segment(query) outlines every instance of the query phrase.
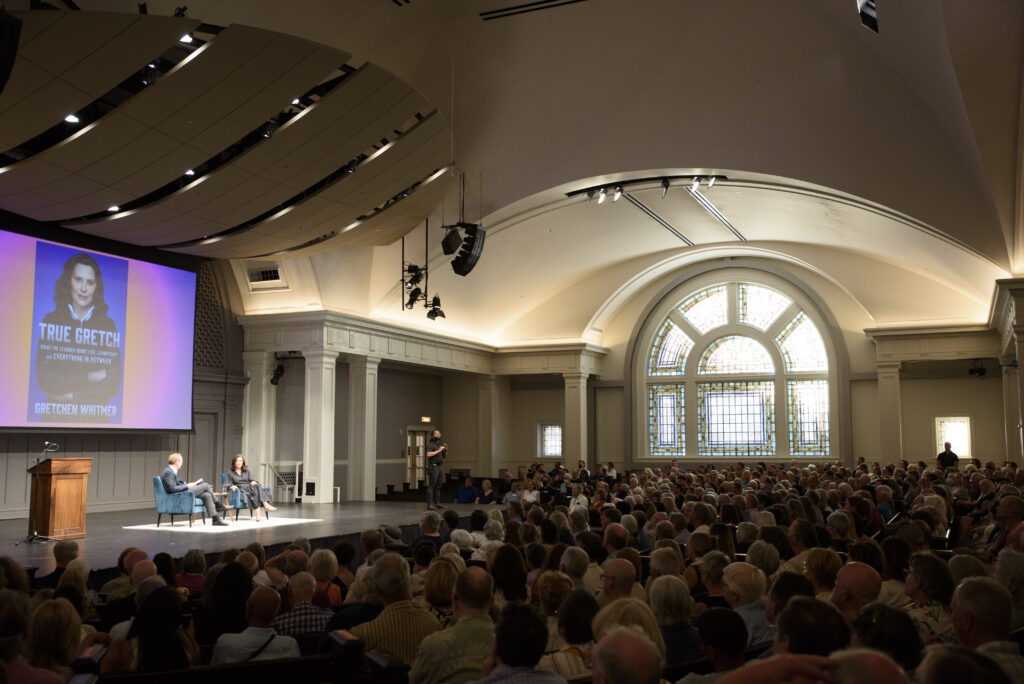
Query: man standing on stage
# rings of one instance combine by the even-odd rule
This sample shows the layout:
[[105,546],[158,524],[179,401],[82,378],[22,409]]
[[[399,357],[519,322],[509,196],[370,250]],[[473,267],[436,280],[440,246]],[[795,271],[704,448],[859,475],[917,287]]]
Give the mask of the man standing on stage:
[[161,478],[165,491],[170,494],[186,491],[192,491],[196,497],[202,500],[206,507],[207,513],[211,516],[213,526],[224,526],[228,524],[217,514],[227,510],[226,506],[213,496],[214,488],[207,482],[198,482],[186,483],[179,478],[178,473],[183,463],[183,459],[181,453],[172,453],[168,458],[168,465],[162,473]]
[[433,430],[431,439],[426,448],[427,464],[426,470],[427,478],[427,509],[444,508],[440,503],[440,492],[443,481],[443,463],[447,449],[447,444],[441,442],[441,434],[440,430]]

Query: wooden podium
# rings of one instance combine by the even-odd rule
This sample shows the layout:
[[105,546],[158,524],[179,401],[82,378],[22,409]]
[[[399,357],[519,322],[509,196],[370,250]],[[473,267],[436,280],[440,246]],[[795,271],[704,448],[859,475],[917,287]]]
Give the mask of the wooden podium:
[[59,458],[45,460],[28,470],[31,476],[31,492],[28,535],[36,532],[44,536],[65,539],[75,539],[86,537],[86,511],[87,479],[91,469],[91,458]]

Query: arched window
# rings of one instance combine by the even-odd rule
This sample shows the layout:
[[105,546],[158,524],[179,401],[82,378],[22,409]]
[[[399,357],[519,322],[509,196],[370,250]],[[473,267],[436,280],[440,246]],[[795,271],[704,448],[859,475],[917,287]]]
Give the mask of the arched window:
[[831,453],[830,412],[830,354],[816,317],[783,288],[755,282],[731,281],[701,285],[676,302],[654,325],[647,349],[642,392],[647,402],[647,457],[660,458],[828,457]]

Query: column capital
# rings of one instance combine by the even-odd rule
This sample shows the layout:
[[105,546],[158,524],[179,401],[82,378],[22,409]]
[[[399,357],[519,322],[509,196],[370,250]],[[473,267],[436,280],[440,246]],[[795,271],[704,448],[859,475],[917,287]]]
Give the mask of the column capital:
[[318,349],[303,350],[302,354],[306,364],[307,368],[321,366],[335,365],[340,354],[336,351],[317,348]]
[[563,379],[567,387],[571,384],[585,384],[588,380],[590,376],[590,373],[585,371],[570,371],[562,373]]
[[902,368],[903,362],[898,360],[893,361],[887,360],[886,361],[878,360],[876,363],[876,369],[878,374],[897,374]]
[[355,369],[372,370],[377,368],[381,361],[380,357],[373,356],[351,355],[345,355],[345,361],[351,368]]

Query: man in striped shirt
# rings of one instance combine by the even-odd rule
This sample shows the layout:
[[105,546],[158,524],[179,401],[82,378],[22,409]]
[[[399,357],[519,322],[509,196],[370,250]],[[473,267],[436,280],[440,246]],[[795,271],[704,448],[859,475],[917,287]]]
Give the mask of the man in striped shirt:
[[407,561],[396,553],[386,553],[375,562],[371,570],[373,583],[384,606],[383,610],[374,620],[358,625],[351,632],[363,641],[365,650],[383,650],[391,653],[412,667],[417,649],[425,637],[441,629],[439,621],[431,613],[413,606],[410,599],[410,573]]

